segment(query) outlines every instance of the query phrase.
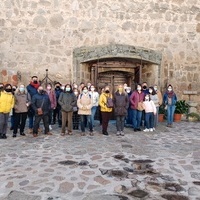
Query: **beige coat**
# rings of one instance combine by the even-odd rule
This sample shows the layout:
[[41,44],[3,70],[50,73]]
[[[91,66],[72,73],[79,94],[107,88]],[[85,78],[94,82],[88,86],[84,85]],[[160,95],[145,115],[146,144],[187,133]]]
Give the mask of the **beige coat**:
[[85,93],[83,93],[79,95],[77,102],[78,110],[78,114],[81,115],[91,115],[92,101],[91,95],[88,94],[90,93],[83,94]]

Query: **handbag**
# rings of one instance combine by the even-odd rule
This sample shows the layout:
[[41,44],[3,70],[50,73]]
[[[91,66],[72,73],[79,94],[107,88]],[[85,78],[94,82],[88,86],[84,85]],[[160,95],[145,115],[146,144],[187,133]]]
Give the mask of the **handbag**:
[[144,110],[143,106],[143,102],[138,102],[137,109],[137,110],[142,111]]
[[43,115],[43,110],[42,109],[44,102],[44,97],[42,101],[41,107],[37,109],[37,114],[39,115]]

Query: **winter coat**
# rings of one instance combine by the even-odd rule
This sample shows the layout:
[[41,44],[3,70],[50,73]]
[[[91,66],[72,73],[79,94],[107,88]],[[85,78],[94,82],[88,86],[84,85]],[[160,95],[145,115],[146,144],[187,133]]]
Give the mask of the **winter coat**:
[[91,115],[92,101],[91,95],[89,93],[83,94],[85,93],[81,93],[78,98],[77,102],[78,110],[78,114],[81,115]]
[[[163,97],[163,101],[165,105],[169,105],[168,99],[169,101],[168,97],[168,93],[166,91]],[[177,97],[175,93],[174,93],[172,97],[171,98],[171,104],[172,102],[171,106],[174,106],[175,105],[177,101]]]
[[145,111],[145,113],[149,113],[153,112],[155,115],[157,110],[156,111],[156,107],[153,101],[151,100],[149,101],[144,101],[143,103],[143,107]]
[[108,108],[106,105],[107,101],[107,97],[113,98],[112,95],[113,94],[103,92],[100,96],[99,100],[100,110],[103,112],[112,112],[113,108]]
[[16,92],[14,98],[15,96],[15,103],[14,108],[16,113],[21,113],[28,112],[28,107],[31,103],[31,98],[29,93],[22,93]]
[[62,92],[59,97],[58,102],[60,104],[61,108],[62,111],[67,112],[73,112],[73,107],[75,107],[77,102],[77,99],[75,95],[73,94],[75,93],[66,92]]
[[113,100],[114,104],[114,111],[116,116],[126,116],[127,114],[127,110],[129,106],[129,98],[127,94],[125,93],[120,94],[119,92],[116,92],[115,91]]
[[99,95],[98,92],[94,91],[95,92],[90,91],[89,94],[91,95],[92,101],[92,106],[98,106],[99,99]]
[[51,108],[51,105],[49,97],[46,93],[42,94],[37,93],[37,94],[34,95],[32,99],[32,103],[31,105],[34,110],[37,116],[38,111],[37,113],[37,110],[38,108],[42,108],[43,114],[44,115],[48,114]]
[[14,97],[12,93],[7,93],[9,92],[2,91],[0,94],[0,113],[10,113],[11,109],[14,107]]
[[145,94],[143,92],[139,93],[138,91],[134,91],[131,95],[130,97],[131,109],[137,109],[138,104],[139,102],[143,102]]
[[51,104],[51,109],[55,109],[57,104],[56,95],[54,90],[52,90],[48,91],[50,92],[46,91],[49,97]]
[[36,94],[39,93],[37,91],[37,87],[36,89],[33,85],[29,84],[26,89],[27,89],[28,93],[30,94],[31,98]]

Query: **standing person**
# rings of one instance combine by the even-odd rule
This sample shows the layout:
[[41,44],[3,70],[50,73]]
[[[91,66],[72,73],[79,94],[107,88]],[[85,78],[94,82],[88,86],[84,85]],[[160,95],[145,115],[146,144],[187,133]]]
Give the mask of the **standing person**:
[[[98,105],[99,119],[100,127],[102,124],[102,116],[101,109],[100,105]],[[104,88],[101,88],[100,93],[101,95],[104,91]]]
[[92,135],[93,137],[93,131],[91,121],[91,116],[92,100],[91,95],[89,93],[87,86],[84,86],[82,89],[82,93],[79,95],[77,103],[78,109],[78,114],[80,115],[81,127],[81,136],[85,136],[85,119],[87,119],[88,124],[91,137]]
[[4,92],[3,90],[0,94],[0,139],[5,139],[7,138],[6,133],[7,133],[8,121],[9,115],[11,111],[14,106],[14,97],[12,93],[12,88],[11,84],[6,84],[4,87]]
[[53,134],[49,132],[49,118],[48,116],[50,108],[51,110],[51,105],[49,97],[46,93],[42,86],[39,86],[38,89],[38,93],[34,95],[32,99],[32,103],[31,105],[34,110],[35,114],[35,117],[33,129],[33,136],[36,137],[38,136],[38,131],[39,125],[41,120],[43,120],[43,122],[45,130],[45,134],[50,135],[52,135]]
[[125,117],[127,114],[127,110],[129,106],[129,99],[127,93],[125,91],[124,87],[121,85],[119,85],[116,92],[114,94],[113,100],[114,104],[114,108],[116,119],[116,125],[117,131],[116,135],[118,136],[120,135],[124,136],[124,129]]
[[20,135],[25,136],[24,130],[26,122],[28,110],[28,108],[31,104],[31,99],[30,95],[27,91],[24,84],[20,84],[16,91],[14,96],[15,98],[15,103],[14,107],[15,111],[15,117],[14,124],[13,137],[16,137],[17,135],[18,127],[20,130]]
[[0,93],[4,91],[4,84],[2,83],[0,83]]
[[167,90],[164,94],[163,99],[164,104],[167,106],[167,125],[168,127],[172,127],[174,115],[175,107],[176,107],[175,105],[177,101],[177,97],[174,91],[173,92],[173,88],[171,84],[169,84],[167,88]]
[[56,122],[56,118],[57,119],[59,127],[61,127],[62,124],[61,119],[61,107],[58,102],[59,97],[62,91],[61,89],[61,85],[58,81],[55,85],[55,89],[56,101],[56,107],[53,111],[53,124],[57,123]]
[[[11,124],[10,130],[13,130],[14,129],[15,115],[15,110],[13,107],[10,118]],[[17,86],[13,85],[12,87],[12,91],[13,97],[17,88]]]
[[152,87],[149,87],[149,90],[150,98],[154,103],[156,107],[156,113],[153,117],[153,128],[155,131],[155,127],[156,128],[158,123],[158,119],[159,105],[159,99],[157,94],[155,90],[154,91],[154,87],[150,86]]
[[[27,90],[31,97],[31,99],[32,99],[34,95],[38,93],[38,89],[40,85],[40,83],[38,81],[38,77],[36,76],[32,76],[30,84],[27,86]],[[34,110],[31,104],[29,107],[28,113],[29,123],[29,132],[32,133],[33,131],[33,122],[35,114]]]
[[154,103],[151,99],[149,94],[146,94],[145,97],[143,104],[144,109],[145,113],[145,120],[146,128],[142,131],[147,132],[153,132],[154,120],[154,116],[156,113],[156,107]]
[[94,120],[96,112],[98,105],[99,99],[99,95],[97,91],[95,89],[94,85],[91,85],[89,94],[91,95],[92,101],[91,115],[91,119],[92,129],[94,129]]
[[112,107],[108,107],[107,100],[107,98],[111,98],[111,99],[113,98],[111,92],[110,94],[110,90],[109,86],[105,86],[104,90],[101,94],[99,99],[99,103],[102,117],[102,134],[107,135],[108,135],[108,134],[107,130],[109,121],[111,117],[113,108]]
[[130,97],[131,108],[132,110],[133,121],[132,124],[133,122],[133,127],[135,132],[137,131],[141,131],[140,127],[141,123],[143,107],[142,108],[142,103],[144,99],[145,94],[142,92],[142,88],[141,84],[138,84],[137,86],[137,90],[133,91],[133,92]]
[[46,89],[46,91],[49,97],[51,104],[51,109],[49,111],[49,130],[52,130],[51,124],[52,124],[53,111],[55,110],[57,103],[55,91],[52,89],[52,84],[50,83],[48,83]]
[[66,122],[67,124],[67,133],[70,135],[72,135],[72,123],[73,107],[77,106],[76,105],[77,100],[75,95],[74,94],[72,90],[72,88],[70,84],[66,84],[64,91],[64,92],[61,93],[59,97],[58,102],[59,103],[61,107],[62,119],[62,125],[61,136],[64,136],[66,133]]
[[127,115],[125,121],[125,126],[132,126],[132,120],[133,116],[132,118],[132,113],[130,101],[130,97],[132,93],[131,88],[132,87],[127,87],[126,90],[126,92],[128,96],[129,102],[129,106],[127,111]]
[[158,90],[158,86],[156,85],[154,85],[154,89],[158,97],[159,102],[159,106],[161,106],[163,103],[163,98],[162,94],[160,90]]
[[[78,113],[78,107],[76,103],[76,106],[73,107],[73,114],[72,118],[73,124],[73,128],[74,130],[78,130],[79,128],[79,121],[80,121]],[[77,88],[74,88],[73,91],[74,95],[75,95],[77,100],[78,100],[79,92]]]

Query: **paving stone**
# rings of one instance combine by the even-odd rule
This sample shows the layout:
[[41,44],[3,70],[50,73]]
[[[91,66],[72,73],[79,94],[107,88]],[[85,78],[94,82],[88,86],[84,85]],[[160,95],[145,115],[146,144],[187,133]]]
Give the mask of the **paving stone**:
[[74,184],[72,183],[66,182],[64,182],[60,184],[59,187],[58,192],[63,193],[67,193],[71,192],[74,187]]
[[104,178],[100,176],[96,176],[95,178],[94,176],[94,181],[97,181],[95,182],[102,184],[100,185],[105,185],[110,184],[110,181],[105,179]]
[[22,192],[16,191],[11,191],[8,195],[7,200],[19,200],[17,199],[22,200],[41,200],[42,198],[40,196],[36,195],[28,195]]

